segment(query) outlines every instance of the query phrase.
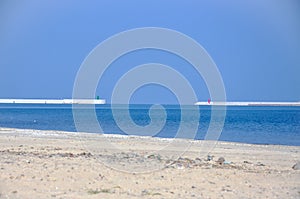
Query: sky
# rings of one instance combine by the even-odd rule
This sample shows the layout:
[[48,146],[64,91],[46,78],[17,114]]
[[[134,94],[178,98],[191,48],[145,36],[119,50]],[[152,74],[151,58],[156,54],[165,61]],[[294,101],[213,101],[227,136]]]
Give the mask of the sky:
[[[116,34],[130,29],[148,27],[157,27],[166,28],[181,32],[198,42],[207,52],[214,61],[222,77],[226,91],[227,101],[300,101],[300,3],[296,0],[227,0],[211,0],[207,1],[197,0],[180,1],[176,0],[161,0],[143,1],[139,0],[115,1],[43,0],[18,1],[14,0],[0,0],[0,98],[71,98],[76,75],[82,63],[88,54],[99,44],[108,38]],[[148,63],[160,63],[172,67],[189,80],[196,94],[199,101],[206,101],[210,96],[206,85],[202,78],[187,61],[171,53],[153,49],[148,49],[129,53],[117,59],[111,65],[100,79],[95,95],[110,102],[113,89],[117,81],[128,71],[138,65]],[[131,97],[130,103],[177,103],[176,94],[171,92],[167,87],[151,84],[139,88]],[[181,85],[174,80],[175,85]]]

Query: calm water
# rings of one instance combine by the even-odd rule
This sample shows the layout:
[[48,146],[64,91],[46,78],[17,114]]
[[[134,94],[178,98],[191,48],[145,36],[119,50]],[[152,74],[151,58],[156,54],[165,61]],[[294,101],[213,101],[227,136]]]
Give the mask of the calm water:
[[[227,113],[224,127],[221,136],[219,140],[228,141],[263,144],[272,144],[293,145],[300,146],[300,107],[261,107],[257,106],[249,107],[227,107]],[[13,104],[2,104],[0,107],[0,127],[21,128],[28,129],[51,130],[76,131],[72,111],[72,105],[35,105]],[[180,107],[175,105],[165,105],[167,116],[166,123],[159,133],[154,136],[160,137],[167,137],[171,138],[176,135],[181,119],[180,115],[181,113]],[[125,134],[116,124],[113,118],[111,109],[109,105],[96,105],[96,111],[97,117],[103,131],[108,134]],[[136,124],[143,126],[147,125],[151,122],[148,113],[149,109],[149,105],[130,105],[130,114]],[[200,107],[200,114],[199,127],[195,139],[203,139],[206,133],[210,119],[210,107]],[[127,111],[122,107],[116,111],[121,116]],[[84,122],[87,128],[89,127],[89,119],[87,116]],[[158,118],[162,116],[153,114]],[[87,131],[94,132],[92,128]],[[186,125],[190,121],[184,121]],[[193,114],[190,119],[193,120]],[[82,109],[83,113],[86,110]]]

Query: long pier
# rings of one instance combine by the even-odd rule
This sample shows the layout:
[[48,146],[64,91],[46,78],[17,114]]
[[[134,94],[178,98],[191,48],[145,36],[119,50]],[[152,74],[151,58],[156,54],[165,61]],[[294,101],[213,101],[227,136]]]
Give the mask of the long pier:
[[216,102],[210,101],[212,102],[196,102],[195,105],[204,106],[202,105],[208,106],[213,105],[218,106],[300,106],[300,102]]
[[0,99],[0,104],[104,104],[107,102],[103,99]]

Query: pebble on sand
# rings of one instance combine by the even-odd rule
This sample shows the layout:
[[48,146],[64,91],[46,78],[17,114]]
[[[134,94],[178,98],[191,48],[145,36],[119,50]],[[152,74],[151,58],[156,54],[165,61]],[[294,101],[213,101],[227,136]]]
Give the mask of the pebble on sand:
[[216,162],[220,164],[223,164],[225,162],[225,158],[224,157],[220,157]]
[[298,162],[294,165],[293,166],[292,168],[295,170],[300,170],[300,161]]

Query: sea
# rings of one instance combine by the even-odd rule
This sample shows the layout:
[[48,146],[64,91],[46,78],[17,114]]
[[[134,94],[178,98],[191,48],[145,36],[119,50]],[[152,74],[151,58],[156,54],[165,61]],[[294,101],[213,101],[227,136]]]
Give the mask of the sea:
[[[287,145],[300,146],[300,106],[228,106],[226,109],[226,115],[224,125],[219,138],[220,141],[225,141],[255,144],[280,145]],[[9,128],[31,129],[44,130],[52,130],[78,132],[74,121],[72,105],[68,104],[0,104],[0,127]],[[191,115],[191,121],[187,120],[183,121],[181,115],[183,109],[195,108],[191,106],[167,105],[162,105],[165,110],[166,121],[160,130],[155,134],[150,136],[166,138],[176,138],[177,132],[182,121],[186,124],[191,123],[191,131],[193,131],[194,119],[193,115]],[[127,135],[128,133],[119,127],[114,117],[111,105],[105,104],[103,105],[94,105],[97,122],[101,128],[101,132],[95,129],[87,129],[87,132],[94,133],[116,134]],[[135,105],[123,106],[121,105],[113,111],[120,115],[119,120],[123,118],[127,122],[126,113],[128,113],[135,124],[142,127],[150,124],[156,118],[164,118],[158,114],[152,114],[152,119],[149,114],[150,105]],[[200,106],[199,111],[200,117],[196,117],[198,125],[193,139],[200,140],[204,139],[211,121],[211,106]],[[87,127],[91,124],[88,115],[84,121]],[[189,130],[187,127],[187,138],[189,138]],[[85,111],[84,107],[77,111]],[[193,114],[192,110],[190,114]]]

